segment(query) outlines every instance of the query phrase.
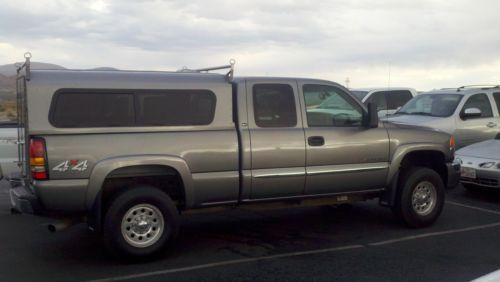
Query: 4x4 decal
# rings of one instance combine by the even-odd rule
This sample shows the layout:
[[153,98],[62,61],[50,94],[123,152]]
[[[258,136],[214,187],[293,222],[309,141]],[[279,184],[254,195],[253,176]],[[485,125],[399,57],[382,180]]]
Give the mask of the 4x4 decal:
[[69,170],[74,171],[79,171],[81,172],[86,170],[88,166],[87,163],[89,162],[86,160],[66,160],[56,166],[52,169],[54,171],[65,172]]

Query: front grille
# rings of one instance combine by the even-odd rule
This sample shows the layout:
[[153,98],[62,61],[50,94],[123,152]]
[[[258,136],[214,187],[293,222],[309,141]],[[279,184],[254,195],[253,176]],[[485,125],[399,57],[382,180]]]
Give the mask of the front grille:
[[469,183],[472,183],[480,185],[491,186],[495,187],[498,186],[499,181],[497,179],[483,178],[479,178],[475,179],[462,177],[462,180]]

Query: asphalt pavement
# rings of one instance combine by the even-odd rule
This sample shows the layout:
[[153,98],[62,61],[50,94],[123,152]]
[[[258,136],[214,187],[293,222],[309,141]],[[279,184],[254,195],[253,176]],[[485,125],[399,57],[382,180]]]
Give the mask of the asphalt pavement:
[[137,264],[124,263],[116,260],[107,254],[100,239],[89,231],[81,224],[58,233],[49,233],[45,225],[50,219],[24,215],[10,215],[6,182],[1,181],[0,189],[0,281],[167,281],[415,281],[467,281],[500,269],[500,192],[468,192],[460,186],[448,192],[444,211],[439,219],[433,226],[422,229],[409,229],[399,224],[387,208],[380,207],[376,200],[354,204],[351,209],[340,209],[320,207],[288,209],[256,212],[239,210],[212,214],[184,216],[180,235],[175,246],[160,260]]

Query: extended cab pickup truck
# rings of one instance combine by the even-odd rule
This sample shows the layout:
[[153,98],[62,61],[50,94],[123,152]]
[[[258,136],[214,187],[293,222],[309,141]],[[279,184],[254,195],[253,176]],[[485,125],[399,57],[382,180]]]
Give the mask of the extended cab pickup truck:
[[[10,191],[13,209],[22,212],[62,218],[85,218],[91,229],[102,234],[106,246],[114,253],[123,257],[137,258],[157,254],[173,240],[179,228],[179,214],[237,208],[258,208],[340,204],[379,197],[381,205],[391,207],[396,215],[410,227],[421,227],[432,224],[442,211],[446,187],[454,187],[458,180],[459,165],[454,164],[454,140],[452,136],[435,130],[388,123],[379,123],[375,106],[366,107],[339,84],[325,80],[269,77],[233,77],[233,64],[226,66],[231,69],[226,75],[186,70],[178,72],[45,70],[29,70],[29,58],[18,75],[18,90],[22,176]],[[329,108],[317,108],[323,97],[337,97]],[[61,229],[65,225],[58,222],[52,229]]]

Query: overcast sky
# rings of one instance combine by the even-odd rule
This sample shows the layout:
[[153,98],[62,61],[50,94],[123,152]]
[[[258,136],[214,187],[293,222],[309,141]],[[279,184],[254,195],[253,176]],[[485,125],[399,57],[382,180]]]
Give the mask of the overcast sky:
[[22,60],[24,51],[31,51],[34,61],[53,63],[72,68],[87,68],[107,66],[123,69],[178,70],[184,66],[195,68],[225,64],[233,57],[236,61],[236,75],[298,76],[328,79],[342,83],[349,77],[351,87],[388,86],[397,86],[408,86],[421,90],[481,83],[500,83],[500,0],[430,0],[418,1],[392,0],[308,1],[274,0],[221,1],[217,0],[177,1],[103,0],[91,1],[51,0],[20,1],[0,0],[0,65]]

